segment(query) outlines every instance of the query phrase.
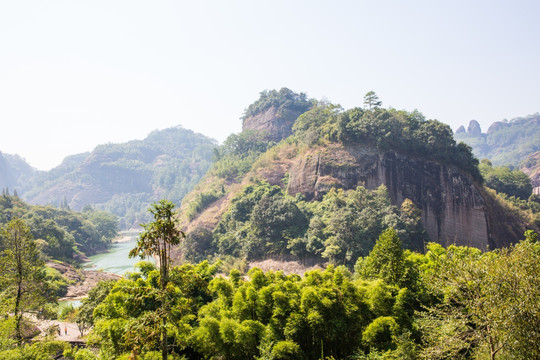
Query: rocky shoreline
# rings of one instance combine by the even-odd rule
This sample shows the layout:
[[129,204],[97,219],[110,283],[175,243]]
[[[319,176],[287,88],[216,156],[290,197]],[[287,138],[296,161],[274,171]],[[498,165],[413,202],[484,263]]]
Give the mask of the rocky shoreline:
[[118,280],[122,276],[98,270],[91,270],[79,269],[69,264],[55,262],[51,262],[46,265],[55,269],[61,273],[65,278],[73,282],[73,284],[69,286],[66,295],[58,300],[62,301],[69,300],[79,300],[87,296],[88,293],[98,282],[106,280]]

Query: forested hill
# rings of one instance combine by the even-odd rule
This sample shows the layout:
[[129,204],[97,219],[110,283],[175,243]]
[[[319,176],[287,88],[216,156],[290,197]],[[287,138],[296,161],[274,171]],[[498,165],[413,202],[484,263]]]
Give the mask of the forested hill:
[[14,191],[13,190],[26,179],[34,175],[36,172],[24,159],[17,155],[13,155],[0,152],[0,188]]
[[472,120],[467,129],[463,126],[457,129],[455,135],[456,141],[462,141],[469,145],[473,148],[473,153],[480,159],[488,158],[495,165],[510,165],[514,167],[519,167],[524,159],[528,156],[540,150],[540,112],[529,116],[515,118],[510,121],[506,120],[495,122],[489,127],[486,133],[483,133],[478,121]]
[[259,100],[247,108],[243,121],[243,133],[231,135],[219,150],[218,159],[198,186],[187,196],[180,210],[181,221],[189,236],[178,256],[193,262],[217,255],[252,260],[266,258],[280,258],[351,265],[359,257],[367,254],[383,230],[392,227],[398,231],[405,247],[413,249],[423,249],[427,241],[435,241],[446,246],[453,244],[473,246],[483,249],[505,246],[519,240],[526,228],[537,228],[540,224],[537,214],[525,205],[520,209],[508,204],[493,191],[484,187],[478,163],[469,146],[455,141],[450,127],[436,120],[427,119],[418,111],[410,112],[384,108],[374,92],[367,93],[363,106],[346,110],[337,105],[322,101],[318,102],[285,89],[262,92]]
[[[24,202],[17,196],[2,194],[0,198],[0,227],[5,227],[12,219],[22,219],[29,228],[36,245],[45,258],[73,262],[80,254],[90,255],[105,250],[113,238],[117,236],[118,230],[118,222],[116,216],[106,212],[100,211],[87,207],[84,212],[78,212],[57,208],[52,206],[30,205]],[[4,250],[2,241],[6,238],[0,238],[0,250]],[[1,235],[5,237],[5,232]]]
[[189,192],[206,172],[212,160],[212,150],[216,145],[215,141],[207,137],[179,127],[153,131],[143,140],[136,140],[118,144],[106,144],[97,146],[92,152],[75,155],[66,158],[61,165],[47,172],[40,172],[23,183],[18,183],[19,193],[28,202],[36,204],[51,204],[81,211],[87,204],[99,209],[108,211],[118,216],[121,228],[128,228],[146,221],[148,215],[146,211],[151,203],[163,198],[180,203],[184,195]]

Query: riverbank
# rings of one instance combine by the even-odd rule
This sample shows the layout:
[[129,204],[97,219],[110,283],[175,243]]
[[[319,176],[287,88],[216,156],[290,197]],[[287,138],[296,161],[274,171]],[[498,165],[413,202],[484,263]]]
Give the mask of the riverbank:
[[57,270],[59,273],[74,284],[69,285],[67,291],[66,295],[58,300],[60,301],[79,300],[86,297],[88,293],[98,282],[106,280],[117,280],[121,278],[121,276],[116,274],[106,272],[98,270],[92,270],[78,269],[71,265],[66,263],[50,262],[47,266]]
[[[133,271],[135,264],[142,260],[137,257],[133,258],[129,258],[129,251],[135,247],[139,232],[131,230],[121,232],[119,237],[111,243],[107,250],[95,254],[84,258],[83,264],[83,268],[79,269],[65,263],[52,262],[47,265],[56,269],[67,279],[74,283],[68,287],[68,293],[59,301],[68,301],[79,300],[87,296],[88,292],[100,281],[107,280],[115,280],[120,279],[127,271]],[[155,262],[154,258],[148,261]]]

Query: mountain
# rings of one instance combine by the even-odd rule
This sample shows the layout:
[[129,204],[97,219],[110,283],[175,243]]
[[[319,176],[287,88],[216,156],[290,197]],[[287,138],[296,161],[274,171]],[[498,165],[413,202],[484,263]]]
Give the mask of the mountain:
[[65,158],[61,165],[49,171],[37,173],[22,186],[24,200],[36,204],[67,204],[71,209],[80,210],[89,205],[97,209],[109,211],[119,217],[121,229],[136,226],[148,219],[147,209],[152,202],[165,198],[180,204],[183,197],[199,180],[206,172],[212,160],[212,150],[217,146],[214,140],[180,127],[151,132],[144,140],[136,140],[118,144],[106,144],[97,146],[92,152],[74,155]]
[[488,128],[487,133],[482,133],[479,123],[475,120],[471,120],[467,130],[462,126],[457,129],[454,136],[457,142],[462,141],[472,147],[474,155],[480,159],[487,158],[495,165],[508,165],[516,167],[529,155],[540,150],[540,113],[527,116],[515,118],[510,121],[506,120],[495,122]]
[[[319,262],[327,261],[351,265],[360,256],[366,256],[381,232],[388,227],[397,228],[405,247],[423,250],[426,241],[434,241],[446,245],[452,244],[474,246],[482,249],[502,247],[518,241],[526,228],[538,226],[533,216],[502,204],[497,194],[483,187],[477,160],[467,145],[455,143],[450,127],[435,120],[426,120],[421,113],[379,108],[343,110],[340,106],[301,98],[311,105],[289,126],[283,127],[283,117],[276,116],[278,108],[283,113],[294,114],[284,98],[268,106],[250,106],[251,111],[244,119],[243,132],[230,137],[219,151],[219,159],[192,192],[186,196],[180,212],[180,219],[188,235],[184,247],[176,253],[179,258],[195,261],[217,254],[252,260],[270,257]],[[473,125],[471,133],[482,133]],[[268,93],[262,93],[260,101],[264,101]]]
[[16,190],[22,180],[33,176],[37,171],[33,168],[22,158],[18,155],[13,155],[0,152],[0,187],[3,189],[8,188],[6,189]]

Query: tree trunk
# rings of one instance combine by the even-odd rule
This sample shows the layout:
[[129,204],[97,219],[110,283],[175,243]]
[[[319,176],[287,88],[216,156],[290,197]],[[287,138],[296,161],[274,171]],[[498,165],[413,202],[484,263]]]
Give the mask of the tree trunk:
[[20,304],[22,292],[21,286],[22,287],[21,281],[19,281],[17,291],[16,301],[15,302],[14,315],[16,323],[16,335],[17,343],[20,345],[22,341],[21,324],[21,320],[22,316],[20,314]]
[[167,332],[166,328],[168,311],[167,287],[168,279],[168,263],[167,261],[168,257],[167,250],[167,246],[164,242],[162,252],[160,268],[161,272],[162,304],[162,338],[161,340],[162,360],[167,360],[168,356],[167,347]]
[[14,313],[16,324],[16,336],[17,342],[20,346],[22,340],[21,324],[22,316],[20,313],[20,308],[22,296],[23,276],[23,272],[22,247],[22,242],[20,238],[19,231],[16,230],[14,235],[15,239],[16,262],[17,266],[17,292],[15,304]]
[[161,341],[162,355],[162,360],[167,360],[168,356],[167,347],[167,336],[166,323],[166,319],[167,318],[163,317],[162,328],[162,337]]

